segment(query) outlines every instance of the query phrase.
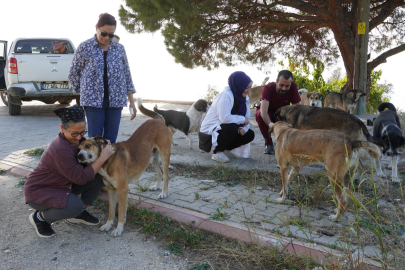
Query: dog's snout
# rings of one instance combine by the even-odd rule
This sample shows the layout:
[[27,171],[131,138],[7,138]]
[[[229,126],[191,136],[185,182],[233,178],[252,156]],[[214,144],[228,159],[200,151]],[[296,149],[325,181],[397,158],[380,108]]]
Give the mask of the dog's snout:
[[78,153],[77,158],[80,160],[84,160],[84,157],[83,153]]

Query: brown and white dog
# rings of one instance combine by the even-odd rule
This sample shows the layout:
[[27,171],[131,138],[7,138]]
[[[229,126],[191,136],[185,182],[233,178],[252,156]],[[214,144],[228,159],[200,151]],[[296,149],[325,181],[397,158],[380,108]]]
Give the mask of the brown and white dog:
[[[340,215],[344,212],[350,201],[345,193],[350,191],[350,179],[347,174],[349,161],[349,167],[353,167],[356,165],[357,155],[356,149],[363,148],[370,150],[376,157],[380,157],[381,153],[379,147],[371,143],[363,141],[352,141],[344,134],[340,132],[328,130],[300,130],[292,128],[285,122],[279,121],[270,126],[269,132],[274,133],[276,141],[275,155],[280,168],[280,172],[282,180],[282,190],[279,194],[283,196],[275,201],[282,204],[286,200],[288,184],[297,174],[301,167],[313,163],[324,163],[332,188],[336,194],[338,203],[336,214],[329,217],[330,221],[338,221]],[[287,173],[288,167],[292,168],[287,178]]]
[[336,108],[336,106],[342,109],[347,112],[353,114],[358,102],[359,98],[366,95],[364,92],[356,89],[354,89],[346,93],[330,92],[328,89],[328,94],[325,99],[325,108],[331,107],[332,108]]
[[[168,185],[169,179],[168,168],[170,159],[172,138],[172,134],[169,128],[168,129],[162,120],[148,120],[139,127],[127,141],[112,144],[115,152],[103,165],[98,172],[103,178],[104,183],[107,187],[109,202],[109,215],[106,224],[100,227],[100,231],[109,231],[113,224],[118,194],[118,224],[111,234],[113,236],[118,236],[122,234],[126,217],[128,193],[129,189],[128,184],[133,181],[139,179],[149,164],[151,163],[155,169],[157,174],[157,183],[149,188],[151,190],[159,190],[162,178],[162,173],[160,166],[159,156],[160,156],[163,170],[163,190],[157,197],[163,199],[168,196]],[[102,149],[108,142],[102,137],[97,136],[88,139],[82,142],[79,147],[80,150],[77,156],[79,162],[90,164],[97,159]]]
[[298,91],[301,98],[300,104],[302,105],[306,105],[318,107],[322,107],[322,100],[324,99],[324,95],[322,93],[318,92],[308,92],[308,90],[304,88],[303,88]]

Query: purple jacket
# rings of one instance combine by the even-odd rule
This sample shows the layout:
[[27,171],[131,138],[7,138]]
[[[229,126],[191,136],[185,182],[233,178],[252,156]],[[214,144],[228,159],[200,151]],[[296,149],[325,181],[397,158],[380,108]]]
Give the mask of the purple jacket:
[[[68,196],[71,191],[73,184],[83,185],[95,178],[94,169],[90,166],[85,167],[79,163],[76,157],[77,151],[76,147],[72,146],[63,133],[59,133],[52,141],[44,152],[38,165],[28,177],[24,187],[25,202],[31,202],[39,204],[46,205],[56,208],[62,208],[66,207]],[[80,142],[86,139],[82,138]]]

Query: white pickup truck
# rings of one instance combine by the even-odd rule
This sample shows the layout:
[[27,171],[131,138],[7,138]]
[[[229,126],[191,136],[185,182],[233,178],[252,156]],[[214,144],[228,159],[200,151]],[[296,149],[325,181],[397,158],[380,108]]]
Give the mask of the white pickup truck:
[[72,92],[71,86],[68,80],[68,74],[74,56],[75,48],[73,44],[69,39],[61,38],[19,38],[14,40],[7,55],[7,41],[0,41],[0,94],[3,101],[8,107],[9,115],[21,115],[21,109],[22,101],[27,101],[38,100],[51,105],[57,101],[62,104],[68,104],[74,99],[79,100],[79,95]]

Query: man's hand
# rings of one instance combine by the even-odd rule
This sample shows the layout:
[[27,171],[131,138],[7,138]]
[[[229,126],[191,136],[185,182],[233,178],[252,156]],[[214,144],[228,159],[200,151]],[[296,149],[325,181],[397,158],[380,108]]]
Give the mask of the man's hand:
[[246,132],[245,131],[243,128],[239,128],[238,133],[243,136],[244,136]]
[[249,119],[245,118],[245,121],[243,125],[245,126],[249,124]]

